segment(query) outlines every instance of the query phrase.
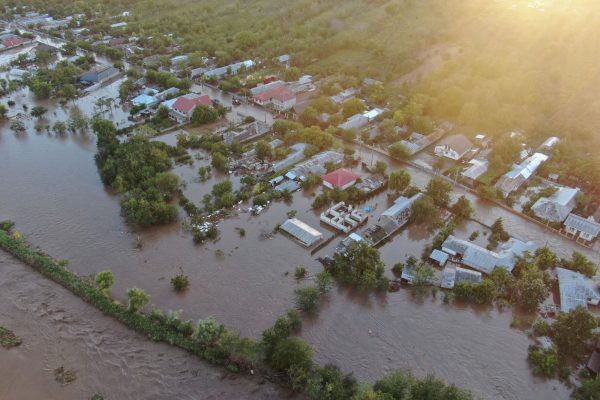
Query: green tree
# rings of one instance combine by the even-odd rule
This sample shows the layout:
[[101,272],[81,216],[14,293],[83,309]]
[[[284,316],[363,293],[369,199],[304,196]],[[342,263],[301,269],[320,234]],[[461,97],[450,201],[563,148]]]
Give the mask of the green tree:
[[389,189],[398,192],[404,191],[410,184],[411,180],[411,175],[404,170],[402,170],[392,172],[389,176],[389,181],[388,185]]
[[595,378],[596,379],[585,380],[582,382],[581,386],[575,389],[572,395],[572,400],[600,400],[600,375]]
[[558,313],[557,320],[552,326],[552,337],[558,348],[559,352],[563,355],[570,355],[578,357],[585,353],[587,343],[592,337],[592,331],[599,325],[596,319],[584,306],[580,306],[567,313]]
[[300,114],[298,118],[300,122],[301,122],[303,126],[308,127],[315,125],[318,125],[320,122],[319,118],[319,114],[316,109],[313,109],[315,108],[309,106],[309,107],[305,108]]
[[72,131],[84,131],[88,129],[89,124],[88,120],[85,116],[81,111],[79,107],[75,106],[70,109],[68,125]]
[[408,160],[411,156],[409,152],[403,144],[399,142],[398,142],[391,145],[388,150],[391,157],[398,160]]
[[111,271],[102,271],[96,274],[95,280],[96,284],[101,291],[108,296],[110,296],[110,289],[114,282],[114,277]]
[[570,261],[565,262],[565,267],[572,270],[579,272],[591,278],[596,274],[597,267],[595,263],[590,260],[584,255],[574,250]]
[[214,345],[221,336],[225,331],[225,327],[217,321],[211,316],[199,321],[197,327],[197,331],[196,336],[198,340],[204,347],[208,347]]
[[277,343],[271,356],[267,361],[269,366],[276,372],[286,374],[288,379],[294,388],[298,389],[304,386],[309,377],[309,373],[312,367],[312,359],[313,353],[311,347],[304,341],[297,337],[287,337]]
[[452,185],[448,182],[438,177],[433,177],[428,184],[426,189],[426,193],[433,201],[436,206],[440,207],[444,207],[448,206],[450,198],[449,194],[452,190]]
[[412,203],[411,208],[411,213],[410,218],[412,222],[419,224],[427,222],[430,223],[436,221],[439,217],[439,210],[435,205],[433,200],[430,196],[424,195],[419,198]]
[[539,270],[535,264],[530,264],[522,268],[519,278],[516,283],[516,295],[518,303],[528,312],[534,312],[537,308],[549,295],[549,289],[543,271]]
[[229,170],[229,164],[226,157],[222,154],[218,152],[216,152],[212,154],[212,159],[211,164],[216,170],[224,172]]
[[123,81],[120,86],[119,89],[119,97],[122,102],[126,100],[134,93],[135,88],[135,84],[132,80],[126,79],[128,80]]
[[47,113],[48,109],[42,106],[36,106],[31,109],[30,113],[33,117],[37,118],[41,118],[43,115]]
[[534,256],[534,260],[537,266],[542,270],[546,270],[554,267],[558,264],[559,260],[558,256],[553,252],[546,246],[536,249]]
[[67,129],[67,127],[65,123],[61,121],[56,121],[52,127],[52,130],[56,133],[54,134],[63,135],[66,133]]
[[471,218],[473,211],[470,201],[463,195],[452,205],[451,210],[457,217],[463,220],[467,220]]
[[198,105],[193,112],[192,117],[192,123],[197,125],[201,125],[215,122],[219,116],[217,111],[212,107],[205,105]]
[[71,84],[64,84],[60,90],[60,95],[64,98],[68,100],[73,99],[77,94],[77,90],[75,86]]
[[491,227],[491,230],[490,241],[499,242],[503,242],[507,241],[510,237],[509,235],[504,228],[502,218],[497,218],[494,222]]
[[272,150],[271,146],[267,141],[263,140],[258,140],[260,141],[256,142],[255,147],[256,156],[259,160],[263,161],[272,157]]
[[348,249],[345,254],[336,254],[334,257],[334,263],[331,270],[332,274],[340,279],[341,281],[357,285],[364,288],[386,287],[387,280],[383,277],[384,269],[384,265],[380,258],[380,254],[377,249],[370,247],[366,242],[354,242]]
[[6,119],[8,114],[8,108],[6,105],[2,104],[0,104],[0,121]]
[[296,298],[296,305],[299,309],[308,313],[312,313],[316,312],[318,308],[319,290],[315,287],[306,287],[300,288],[295,290]]
[[416,292],[422,292],[426,286],[430,284],[433,279],[435,275],[435,271],[431,265],[427,263],[419,263],[416,267],[412,268],[412,274],[413,278],[412,281],[413,287]]
[[344,118],[348,118],[356,114],[361,114],[365,109],[365,105],[363,101],[358,98],[354,97],[347,100],[343,103],[342,108],[342,113]]
[[306,392],[311,399],[318,400],[342,400],[351,399],[358,388],[358,383],[352,374],[343,374],[338,367],[331,365],[327,365],[322,368],[318,367],[314,370],[309,379],[307,385]]
[[150,296],[141,289],[135,287],[127,290],[128,304],[128,310],[133,313],[137,312],[146,305],[150,302]]
[[377,161],[374,168],[374,172],[377,174],[384,174],[387,168],[387,164],[383,161],[379,160],[380,161]]

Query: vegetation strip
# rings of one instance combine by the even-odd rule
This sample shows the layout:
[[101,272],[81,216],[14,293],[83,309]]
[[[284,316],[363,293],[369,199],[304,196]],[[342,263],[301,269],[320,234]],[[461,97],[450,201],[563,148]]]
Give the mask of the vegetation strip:
[[[452,385],[450,386],[431,376],[421,380],[415,378],[409,373],[396,371],[380,380],[372,387],[359,384],[351,373],[344,375],[337,367],[329,365],[322,368],[314,364],[312,358],[313,351],[308,344],[293,334],[301,328],[301,319],[298,310],[290,310],[286,316],[278,318],[274,326],[263,332],[261,343],[242,337],[236,332],[230,331],[210,317],[200,321],[196,329],[190,321],[182,322],[178,311],[165,316],[158,309],[149,314],[138,313],[139,306],[148,302],[147,296],[141,289],[133,288],[128,290],[129,307],[117,302],[110,297],[109,287],[113,282],[106,272],[97,274],[96,285],[83,279],[49,256],[31,248],[17,231],[11,234],[8,230],[15,224],[0,221],[0,247],[18,259],[36,269],[47,277],[63,286],[104,313],[113,317],[128,327],[156,341],[163,341],[186,350],[212,363],[225,366],[233,372],[262,372],[264,377],[271,378],[297,391],[303,391],[314,399],[346,399],[351,398],[356,400],[402,398],[394,395],[398,393],[409,393],[411,399],[429,399],[433,392],[439,399],[474,399],[473,395]],[[11,338],[15,335],[0,326],[0,337],[4,346],[5,337]]]

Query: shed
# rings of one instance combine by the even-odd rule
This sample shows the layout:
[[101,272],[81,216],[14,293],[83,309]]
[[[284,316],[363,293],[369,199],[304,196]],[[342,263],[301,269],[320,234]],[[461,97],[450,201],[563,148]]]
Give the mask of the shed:
[[313,245],[322,239],[323,234],[305,223],[301,221],[296,218],[292,218],[285,221],[280,227],[280,229],[296,239],[304,246],[309,247]]
[[429,257],[433,260],[437,262],[440,266],[444,266],[448,259],[449,255],[446,253],[437,249],[434,249]]

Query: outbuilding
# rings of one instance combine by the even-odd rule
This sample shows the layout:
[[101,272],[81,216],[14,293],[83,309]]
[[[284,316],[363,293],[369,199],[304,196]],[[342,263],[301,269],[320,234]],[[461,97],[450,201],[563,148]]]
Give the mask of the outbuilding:
[[353,186],[359,178],[360,176],[353,172],[349,170],[344,168],[339,169],[327,174],[322,177],[322,181],[324,186],[330,189],[339,188],[337,189],[345,190]]

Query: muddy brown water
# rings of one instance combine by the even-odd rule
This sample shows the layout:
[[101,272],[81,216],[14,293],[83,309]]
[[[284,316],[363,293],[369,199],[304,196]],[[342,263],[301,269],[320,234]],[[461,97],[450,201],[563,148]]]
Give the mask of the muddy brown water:
[[[198,319],[211,315],[245,335],[256,338],[294,303],[294,289],[311,281],[299,283],[293,278],[294,267],[304,265],[312,274],[322,270],[314,258],[333,252],[337,239],[314,255],[283,235],[271,233],[275,225],[284,221],[289,210],[297,210],[297,217],[330,236],[333,232],[319,223],[317,214],[310,210],[311,193],[296,193],[291,204],[276,202],[256,218],[245,211],[249,205],[242,205],[237,214],[219,223],[221,238],[217,242],[196,246],[178,223],[135,233],[120,219],[118,199],[102,186],[93,160],[95,145],[93,136],[77,134],[58,137],[44,133],[13,134],[6,123],[0,127],[0,219],[12,219],[33,245],[38,246],[56,258],[71,260],[70,269],[85,276],[110,268],[117,279],[112,292],[118,298],[123,298],[126,288],[139,286],[151,295],[153,305],[166,310],[182,309],[186,318]],[[371,382],[394,368],[408,368],[421,377],[431,372],[447,381],[472,390],[485,399],[566,399],[570,390],[556,381],[543,381],[532,376],[526,360],[527,346],[531,343],[524,333],[510,328],[511,312],[443,305],[440,298],[414,299],[407,290],[382,296],[366,296],[339,287],[331,293],[318,317],[307,320],[302,335],[314,347],[316,360],[321,363],[335,363],[347,371],[353,371],[359,379]],[[477,218],[488,224],[501,216],[509,233],[543,245],[546,241],[562,257],[577,249],[597,259],[596,252],[586,250],[563,238],[545,233],[543,229],[499,208],[492,208],[468,195],[473,202]],[[432,236],[419,227],[408,227],[381,248],[388,275],[392,265],[412,254],[419,257]],[[220,177],[215,174],[207,183],[196,182],[196,170],[208,160],[199,160],[192,166],[178,166],[173,170],[187,183],[186,194],[198,203]],[[190,278],[191,286],[187,293],[177,296],[170,287],[169,280],[181,267]],[[160,376],[169,360],[155,367],[150,359],[144,359],[131,367]],[[384,193],[366,203],[376,207],[370,217],[375,217],[388,206]],[[410,169],[415,184],[423,186],[429,181],[429,175]],[[474,222],[459,229],[465,237],[473,231],[483,229]],[[39,282],[31,273],[22,276],[10,275],[8,279]],[[65,303],[80,311],[77,298],[71,298]],[[236,228],[245,228],[246,236],[241,239]],[[371,154],[362,150],[360,155],[370,162]],[[43,362],[41,354],[30,356],[38,363]],[[13,295],[2,290],[0,296],[12,299]],[[121,377],[111,381],[126,384],[128,380]],[[11,321],[19,321],[21,316],[11,313]],[[178,389],[163,398],[177,397]],[[80,108],[94,107],[84,102]],[[139,237],[143,247],[135,246]],[[40,302],[54,303],[41,297]],[[56,347],[57,355],[65,349]],[[235,186],[240,178],[233,176]],[[128,347],[137,341],[132,338]]]
[[[23,341],[20,346],[7,350],[0,347],[0,400],[42,399],[57,400],[76,400],[87,399],[94,393],[100,393],[107,399],[268,399],[291,398],[289,394],[276,386],[259,378],[232,374],[192,357],[186,352],[164,344],[153,342],[131,331],[53,282],[49,281],[32,269],[0,251],[0,324],[13,330]],[[63,386],[55,380],[53,370],[62,367],[75,371],[76,381]]]

